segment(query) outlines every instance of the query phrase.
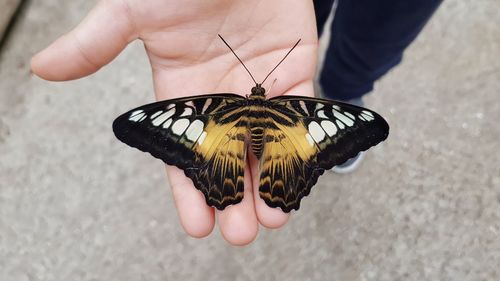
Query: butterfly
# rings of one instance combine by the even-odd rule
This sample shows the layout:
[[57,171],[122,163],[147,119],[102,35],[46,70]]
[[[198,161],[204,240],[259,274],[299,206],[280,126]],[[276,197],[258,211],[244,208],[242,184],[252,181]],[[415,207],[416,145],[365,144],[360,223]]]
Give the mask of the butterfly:
[[265,90],[261,85],[298,44],[300,39],[262,82],[257,84],[250,72],[225,40],[219,36],[242,64],[256,83],[247,97],[231,93],[210,94],[160,101],[139,107],[121,115],[113,123],[113,131],[119,140],[181,169],[192,180],[195,187],[203,193],[207,204],[220,210],[242,201],[244,190],[244,172],[249,151],[255,155],[260,164],[259,194],[269,207],[278,207],[285,212],[299,209],[302,198],[308,195],[324,171],[344,162],[387,138],[390,126],[379,114],[368,109],[337,101],[299,96],[282,96],[266,99]]

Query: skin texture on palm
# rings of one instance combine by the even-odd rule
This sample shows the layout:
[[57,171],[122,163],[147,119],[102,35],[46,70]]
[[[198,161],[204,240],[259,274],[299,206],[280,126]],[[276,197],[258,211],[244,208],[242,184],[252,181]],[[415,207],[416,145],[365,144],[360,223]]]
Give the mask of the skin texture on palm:
[[[219,32],[226,39],[253,74],[259,83],[300,37],[301,42],[289,57],[271,76],[263,86],[269,90],[272,80],[277,79],[268,97],[285,94],[313,95],[312,81],[315,69],[317,42],[316,28],[312,0],[292,1],[212,1],[194,0],[190,1],[160,0],[105,0],[100,2],[76,28],[33,57],[32,68],[34,73],[47,80],[62,81],[80,78],[93,73],[111,61],[131,42],[137,39],[142,40],[151,64],[156,98],[162,100],[194,95],[222,92],[231,92],[247,96],[254,84],[244,69],[218,37]],[[167,166],[167,172],[182,226],[192,237],[204,237],[212,232],[216,218],[223,237],[232,245],[244,245],[254,240],[258,232],[259,224],[269,228],[281,227],[288,219],[288,215],[277,209],[269,208],[258,195],[259,174],[258,161],[250,154],[245,173],[245,197],[241,203],[219,211],[207,206],[201,193],[195,189],[191,181],[176,167]]]

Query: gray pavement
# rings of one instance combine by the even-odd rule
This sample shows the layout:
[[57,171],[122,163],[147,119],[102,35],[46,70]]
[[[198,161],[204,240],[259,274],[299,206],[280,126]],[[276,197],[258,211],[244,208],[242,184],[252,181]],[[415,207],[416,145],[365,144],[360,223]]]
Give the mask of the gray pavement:
[[33,1],[16,27],[0,58],[0,280],[292,280],[500,280],[500,246],[500,17],[498,0],[446,1],[418,39],[409,49],[402,64],[392,71],[376,85],[375,93],[366,99],[366,104],[386,117],[392,128],[388,141],[371,150],[359,171],[350,175],[325,174],[286,226],[278,230],[262,230],[255,242],[244,248],[228,246],[216,229],[210,237],[200,240],[187,237],[180,226],[161,163],[147,155],[117,142],[111,130],[111,123],[118,114],[130,108],[153,100],[150,70],[141,43],[134,43],[111,64],[90,77],[72,82],[50,83],[31,76],[29,68],[30,56],[76,24],[93,5],[94,1],[47,1]]

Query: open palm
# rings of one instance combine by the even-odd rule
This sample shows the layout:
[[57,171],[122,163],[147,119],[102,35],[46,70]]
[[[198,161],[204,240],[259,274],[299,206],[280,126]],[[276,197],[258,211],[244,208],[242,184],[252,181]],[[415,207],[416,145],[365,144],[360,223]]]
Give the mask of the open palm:
[[[249,94],[253,83],[244,69],[216,35],[221,34],[235,50],[259,83],[299,38],[303,38],[301,43],[285,62],[279,67],[267,81],[277,80],[271,91],[270,96],[292,93],[298,95],[313,95],[312,80],[315,68],[317,44],[315,21],[312,0],[293,1],[221,0],[206,1],[202,0],[181,1],[169,0],[102,0],[74,30],[60,38],[32,59],[33,72],[47,80],[67,80],[81,78],[94,72],[114,59],[135,38],[143,41],[152,66],[156,99],[161,100],[206,93],[231,92],[243,95]],[[203,196],[181,170],[171,166],[166,166],[181,222],[188,235],[202,237],[210,234],[214,226],[216,217],[224,238],[232,244],[239,245],[250,243],[258,233],[259,223],[265,227],[276,228],[286,223],[288,216],[279,209],[269,208],[258,196],[258,161],[251,155],[245,173],[245,197],[241,203],[219,211],[207,206]],[[269,89],[270,83],[266,82],[265,88]]]

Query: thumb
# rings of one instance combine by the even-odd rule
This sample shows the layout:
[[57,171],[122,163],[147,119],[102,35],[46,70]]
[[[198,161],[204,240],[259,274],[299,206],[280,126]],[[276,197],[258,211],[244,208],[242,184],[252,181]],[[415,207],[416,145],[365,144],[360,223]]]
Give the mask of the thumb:
[[80,24],[76,28],[59,38],[49,46],[34,56],[31,61],[31,65],[32,71],[43,79],[57,81],[76,79],[93,73],[114,59],[127,45],[137,37],[133,23],[130,16],[130,11],[124,1],[100,1]]

